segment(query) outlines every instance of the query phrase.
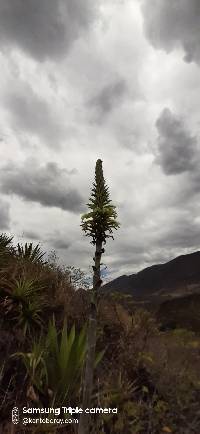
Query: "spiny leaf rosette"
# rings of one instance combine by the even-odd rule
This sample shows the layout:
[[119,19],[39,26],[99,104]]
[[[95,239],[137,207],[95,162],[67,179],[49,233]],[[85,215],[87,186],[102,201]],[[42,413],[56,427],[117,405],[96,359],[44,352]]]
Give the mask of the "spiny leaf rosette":
[[112,229],[116,229],[121,225],[116,221],[117,215],[115,209],[117,208],[113,205],[111,205],[111,201],[109,198],[109,190],[106,185],[105,180],[103,174],[102,164],[102,160],[98,159],[96,163],[95,174],[95,182],[93,183],[93,187],[91,191],[91,196],[87,205],[91,210],[89,213],[83,214],[81,218],[82,222],[81,226],[86,235],[92,237],[91,244],[96,244],[97,241],[106,243],[106,238],[110,237],[114,239],[112,235],[113,232]]

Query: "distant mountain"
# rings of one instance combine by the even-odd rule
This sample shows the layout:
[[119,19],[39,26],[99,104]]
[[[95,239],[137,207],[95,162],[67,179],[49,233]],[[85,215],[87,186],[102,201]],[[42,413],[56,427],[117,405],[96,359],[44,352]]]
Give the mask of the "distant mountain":
[[102,286],[102,293],[110,295],[114,293],[117,298],[120,302],[130,313],[139,308],[146,308],[154,313],[159,323],[162,330],[179,327],[189,329],[200,332],[200,317],[199,313],[200,309],[200,252],[198,251],[191,254],[182,255],[166,263],[151,266],[135,274],[121,276]]
[[196,293],[200,293],[200,252],[199,251],[186,255],[182,255],[166,263],[150,266],[135,274],[121,276],[102,286],[102,292],[118,292],[132,295],[135,300],[145,300],[149,302],[162,302],[165,300],[177,297],[181,297]]

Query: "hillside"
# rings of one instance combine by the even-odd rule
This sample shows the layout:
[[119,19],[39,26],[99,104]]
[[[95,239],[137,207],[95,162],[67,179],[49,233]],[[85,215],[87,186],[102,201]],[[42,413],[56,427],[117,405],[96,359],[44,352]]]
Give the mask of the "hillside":
[[[88,315],[90,303],[90,291],[73,287],[68,269],[63,269],[53,260],[44,261],[44,254],[38,245],[13,245],[12,238],[1,233],[0,238],[0,396],[1,403],[0,422],[0,433],[31,434],[41,433],[64,434],[78,434],[78,424],[65,424],[53,423],[51,427],[38,422],[38,415],[31,415],[31,419],[36,421],[25,428],[22,417],[24,407],[31,411],[38,408],[43,412],[47,409],[60,409],[63,420],[70,415],[63,411],[63,405],[74,408],[82,405],[82,379],[86,360]],[[99,299],[96,356],[97,363],[95,368],[92,407],[117,408],[119,413],[111,415],[92,414],[91,434],[107,433],[112,434],[159,434],[163,433],[186,434],[200,432],[200,419],[199,415],[200,395],[199,369],[200,339],[200,321],[199,316],[200,294],[193,294],[178,298],[172,298],[159,305],[156,314],[141,308],[142,298],[135,304],[135,297],[118,291],[114,296],[107,290],[107,295]],[[178,261],[180,268],[176,267],[173,279],[169,277],[168,290],[174,287],[176,293],[183,283],[181,276],[181,263],[191,262],[191,268],[183,271],[188,278],[187,282],[194,290],[198,283],[198,269],[199,253],[171,261],[171,265],[164,264],[165,271]],[[149,282],[146,276],[158,271],[156,266],[137,274],[142,277],[140,281],[150,283],[144,287],[143,295],[154,293],[153,281]],[[11,414],[13,407],[18,407],[20,418],[18,425],[13,428]],[[49,425],[53,415],[46,414]],[[163,277],[161,272],[157,281],[163,282]],[[160,290],[160,283],[155,289]]]
[[186,255],[182,255],[164,264],[153,265],[135,274],[127,276],[122,276],[110,282],[102,287],[102,292],[108,296],[113,295],[131,314],[138,308],[144,308],[154,313],[156,319],[160,325],[161,330],[172,329],[179,327],[188,329],[199,332],[200,330],[200,318],[199,314],[200,300],[200,251]]
[[139,299],[152,301],[153,300],[161,302],[165,299],[173,297],[183,296],[194,293],[200,292],[200,252],[199,251],[186,255],[182,255],[166,263],[151,266],[135,274],[121,276],[103,286],[102,289],[110,292],[117,291],[124,293],[133,295],[135,299]]

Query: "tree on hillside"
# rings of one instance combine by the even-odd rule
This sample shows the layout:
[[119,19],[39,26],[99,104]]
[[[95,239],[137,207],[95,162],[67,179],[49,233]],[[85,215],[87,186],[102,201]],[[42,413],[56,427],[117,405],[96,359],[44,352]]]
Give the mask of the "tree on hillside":
[[101,277],[100,276],[101,256],[105,251],[102,245],[106,243],[106,239],[110,237],[114,239],[112,234],[114,229],[116,229],[120,226],[116,219],[117,218],[116,207],[111,204],[111,200],[109,198],[109,190],[105,182],[102,166],[102,160],[98,159],[96,163],[95,172],[95,181],[91,190],[91,196],[87,205],[90,211],[81,217],[82,222],[81,226],[86,235],[92,238],[91,244],[95,245],[95,253],[93,271],[93,288],[91,292],[91,298],[89,320],[88,325],[87,348],[87,353],[84,377],[83,382],[83,400],[82,405],[83,413],[81,414],[79,426],[79,434],[87,434],[89,431],[89,415],[83,411],[90,406],[93,384],[93,376],[95,356],[97,322],[97,295],[102,283]]

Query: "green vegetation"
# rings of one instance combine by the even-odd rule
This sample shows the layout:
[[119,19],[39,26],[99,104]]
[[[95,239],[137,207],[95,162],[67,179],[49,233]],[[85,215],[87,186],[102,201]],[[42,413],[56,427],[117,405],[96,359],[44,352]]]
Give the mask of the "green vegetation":
[[[76,321],[74,315],[77,305],[75,288],[71,282],[71,268],[65,270],[56,264],[56,257],[47,261],[43,260],[44,254],[38,246],[34,247],[32,244],[14,247],[11,238],[2,233],[0,240],[1,263],[0,268],[0,320],[1,324],[0,339],[0,390],[1,414],[0,427],[10,420],[11,408],[17,405],[20,409],[23,405],[31,406],[35,404],[39,407],[50,407],[66,405],[76,405],[80,401],[81,381],[86,352],[86,324],[82,321]],[[102,358],[104,351],[97,351],[95,358],[95,368]],[[76,270],[72,266],[75,277],[81,281],[83,274],[80,269]]]
[[106,239],[110,237],[114,239],[112,235],[113,229],[117,229],[120,226],[116,219],[117,218],[116,207],[113,205],[111,205],[111,201],[109,198],[109,189],[106,185],[103,173],[102,164],[102,160],[98,159],[96,163],[95,172],[95,181],[91,190],[91,196],[87,205],[91,211],[89,213],[83,214],[81,218],[82,220],[81,226],[86,235],[87,236],[92,237],[91,243],[95,245],[99,242],[103,242],[106,243]]
[[32,243],[29,244],[29,246],[26,242],[24,248],[23,245],[21,247],[19,243],[18,242],[17,249],[17,256],[20,258],[29,260],[34,263],[39,263],[43,262],[43,256],[46,254],[42,252],[40,247],[37,244],[34,248]]
[[[68,334],[66,323],[60,332],[56,329],[55,321],[51,321],[48,327],[47,334],[33,343],[30,352],[19,352],[14,355],[21,358],[25,366],[28,377],[32,387],[36,388],[34,392],[36,397],[37,392],[43,393],[48,390],[50,408],[64,405],[68,399],[72,401],[78,396],[80,385],[80,378],[85,357],[86,349],[86,329],[85,327],[77,334],[74,324]],[[39,403],[39,395],[37,399]]]
[[[37,280],[31,279],[23,276],[18,279],[14,278],[10,280],[4,281],[4,291],[2,287],[2,291],[6,296],[6,305],[10,315],[12,314],[11,320],[23,329],[23,335],[30,334],[32,330],[36,327],[43,327],[42,312],[45,307],[45,299],[42,290],[43,288]],[[3,285],[3,279],[2,282]]]

